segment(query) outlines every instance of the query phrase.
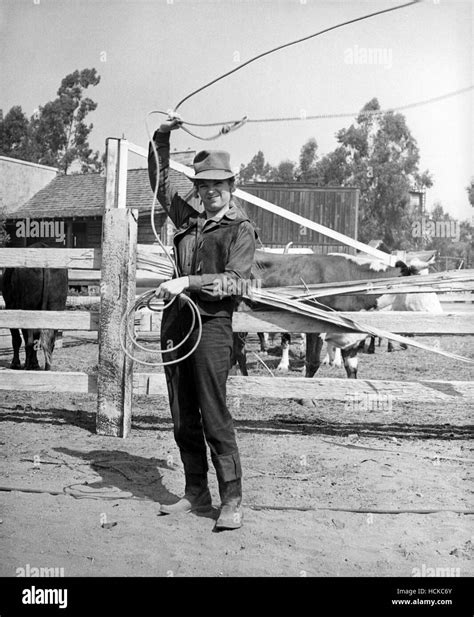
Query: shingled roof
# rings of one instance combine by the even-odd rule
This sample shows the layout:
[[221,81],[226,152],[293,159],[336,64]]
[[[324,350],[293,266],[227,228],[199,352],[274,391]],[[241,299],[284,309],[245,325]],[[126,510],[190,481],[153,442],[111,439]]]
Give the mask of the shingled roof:
[[[32,197],[9,217],[14,219],[25,218],[62,218],[92,216],[101,216],[104,210],[105,178],[99,174],[89,173],[90,174],[68,175],[58,176]],[[153,197],[148,178],[148,170],[144,168],[128,170],[127,179],[127,192],[126,207],[136,208],[141,212],[150,212]],[[186,198],[193,186],[192,182],[184,175],[170,168],[170,179],[172,184],[177,190],[181,197]],[[157,204],[156,211],[161,212],[162,208]]]

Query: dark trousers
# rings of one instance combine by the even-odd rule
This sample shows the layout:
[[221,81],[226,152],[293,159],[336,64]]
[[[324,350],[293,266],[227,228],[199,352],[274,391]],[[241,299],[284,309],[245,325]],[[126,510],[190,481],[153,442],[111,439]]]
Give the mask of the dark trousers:
[[[209,446],[212,460],[219,480],[226,482],[240,478],[242,474],[235,432],[231,415],[226,405],[226,383],[230,368],[233,339],[231,317],[210,317],[202,316],[202,336],[196,351],[184,361],[165,367],[165,372],[172,418],[174,425],[174,436],[179,449],[186,474],[205,474],[208,469],[206,451],[206,441]],[[181,342],[186,335],[191,324],[191,311],[179,298],[163,315],[161,334],[161,345],[163,350]],[[196,324],[191,335],[184,345],[174,352],[162,354],[165,361],[181,357],[196,343],[198,333]]]

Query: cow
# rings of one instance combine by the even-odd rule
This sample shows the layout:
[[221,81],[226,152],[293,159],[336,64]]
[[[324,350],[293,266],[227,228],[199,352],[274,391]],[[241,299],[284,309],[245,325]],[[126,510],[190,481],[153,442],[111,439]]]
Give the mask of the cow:
[[[384,294],[378,300],[378,309],[384,311],[405,311],[426,312],[434,314],[440,314],[444,312],[440,301],[436,293],[432,292],[422,292],[420,293],[396,294]],[[417,257],[410,261],[411,267],[420,275],[424,275],[429,273],[429,266],[433,264],[435,260],[434,252],[425,262]],[[374,353],[375,349],[375,337],[371,336],[367,353]],[[395,348],[394,344],[389,340],[387,346],[387,351],[392,352]],[[359,349],[364,350],[365,346],[365,339],[360,344]],[[400,343],[400,348],[407,350],[407,344]],[[424,256],[428,257],[429,252],[425,252]],[[379,337],[379,346],[382,341]]]
[[[257,250],[252,270],[252,277],[258,280],[262,288],[290,286],[303,283],[308,284],[328,283],[413,275],[417,271],[399,260],[394,267],[363,255],[334,254],[330,255],[304,254],[277,254]],[[379,295],[335,295],[318,298],[318,306],[324,305],[328,310],[345,311],[358,311],[376,309]],[[305,377],[313,377],[321,364],[320,355],[324,340],[316,333],[307,333],[306,338],[306,350]],[[357,345],[341,346],[341,352],[347,376],[351,378],[357,378],[357,348],[360,341],[366,337],[362,334],[352,335],[358,338]],[[342,335],[330,335],[336,337]]]
[[[5,308],[9,310],[65,310],[68,288],[68,270],[55,268],[6,268],[3,275],[2,286],[2,292],[5,303]],[[50,370],[57,330],[51,329],[22,329],[25,346],[25,370],[40,370],[36,352],[40,346],[43,350],[45,361],[44,370]],[[22,342],[19,329],[10,329],[12,338],[13,358],[10,367],[17,370],[22,368],[19,354]],[[37,243],[31,246],[45,248],[47,244]]]
[[[377,299],[377,309],[384,311],[419,311],[440,314],[443,310],[437,294],[432,292],[424,293],[392,294],[384,294]],[[322,363],[334,367],[341,367],[341,351],[342,347],[347,350],[356,346],[359,351],[365,349],[366,335],[350,334],[333,334],[326,336],[327,352]],[[435,260],[434,253],[425,263],[416,257],[409,262],[413,273],[420,274],[428,274],[428,268]],[[373,353],[375,346],[375,337],[371,335],[368,353]],[[392,342],[388,341],[387,351],[391,352],[395,348]],[[401,349],[408,349],[406,344],[400,343]]]

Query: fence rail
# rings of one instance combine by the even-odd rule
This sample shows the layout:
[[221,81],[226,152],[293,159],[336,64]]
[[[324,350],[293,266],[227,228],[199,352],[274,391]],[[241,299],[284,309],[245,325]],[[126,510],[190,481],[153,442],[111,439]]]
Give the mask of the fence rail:
[[[339,316],[357,320],[358,322],[399,334],[407,333],[425,336],[461,335],[474,335],[474,317],[472,312],[461,312],[438,314],[419,312],[341,312]],[[319,320],[281,311],[263,311],[259,312],[238,312],[234,314],[233,327],[234,332],[277,332],[311,333],[315,332],[336,333],[352,331]],[[2,310],[0,314],[0,328],[50,328],[62,330],[76,330],[95,331],[99,330],[100,317],[98,312],[86,311],[42,311]],[[153,314],[153,330],[159,330],[160,319],[158,314]],[[150,319],[150,313],[142,315],[144,323]],[[92,299],[94,304],[100,301],[98,297]]]
[[[227,392],[229,396],[256,399],[265,398],[283,400],[305,398],[324,401],[347,401],[350,397],[377,396],[388,396],[400,403],[409,402],[451,404],[474,402],[474,382],[430,380],[418,382],[405,382],[382,380],[353,380],[337,378],[315,378],[250,376],[246,377],[232,376],[228,379]],[[0,371],[0,390],[11,390],[29,392],[68,392],[97,394],[97,376],[77,372],[64,372],[12,371]],[[167,396],[167,391],[165,375],[154,373],[134,373],[132,382],[134,395]]]
[[[161,251],[156,246],[136,245],[137,213],[125,208],[126,194],[127,151],[147,155],[144,149],[119,139],[107,139],[106,186],[102,249],[0,249],[0,262],[3,267],[44,268],[68,268],[71,279],[88,283],[100,281],[100,313],[81,311],[52,312],[0,310],[0,328],[48,328],[99,332],[98,376],[77,372],[49,372],[0,370],[0,390],[43,392],[79,392],[97,394],[97,432],[125,437],[130,433],[132,393],[164,396],[167,392],[164,374],[133,372],[132,364],[120,346],[120,320],[123,312],[132,306],[136,295],[136,285],[154,287],[163,277],[163,265],[153,265]],[[282,399],[306,398],[340,401],[351,395],[390,394],[399,401],[437,402],[441,405],[474,400],[474,383],[455,381],[396,382],[396,381],[251,377],[229,377],[228,395]],[[474,320],[471,312],[456,312],[434,315],[429,313],[361,312],[341,314],[369,325],[400,334],[413,333],[419,335],[474,335]],[[286,312],[276,311],[242,312],[234,313],[233,331],[256,332],[342,332],[337,326]],[[242,192],[242,196],[258,205],[332,237],[390,262],[391,257],[301,217]],[[186,173],[190,170],[172,161],[171,166]],[[136,278],[136,268],[140,269],[140,276]],[[156,318],[152,327],[159,327]]]

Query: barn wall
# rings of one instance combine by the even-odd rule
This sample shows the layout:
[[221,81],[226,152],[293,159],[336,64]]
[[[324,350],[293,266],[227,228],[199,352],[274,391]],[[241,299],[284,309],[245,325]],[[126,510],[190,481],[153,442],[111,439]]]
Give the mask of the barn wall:
[[[100,248],[102,239],[102,217],[76,217],[74,220],[70,219],[55,219],[55,221],[64,223],[64,232],[66,236],[65,242],[56,242],[55,238],[45,237],[33,237],[23,238],[18,235],[18,231],[17,222],[10,221],[6,227],[7,231],[10,235],[9,247],[16,248],[28,246],[36,242],[40,241],[45,243],[52,247],[87,248]],[[139,217],[138,228],[138,243],[145,244],[151,244],[155,243],[155,238],[151,227],[149,215],[143,215]],[[159,234],[162,234],[162,228],[166,218],[165,213],[159,213],[155,215],[155,226]]]
[[76,240],[76,248],[101,248],[102,232],[102,218],[97,219],[89,220],[87,222],[87,232],[86,240],[84,246],[79,246]]
[[[151,244],[155,243],[155,238],[152,229],[149,214],[144,214],[139,216],[138,225],[138,236],[137,241],[141,244]],[[102,218],[95,220],[89,220],[87,230],[87,244],[83,247],[88,248],[101,248],[102,228]],[[154,219],[157,232],[161,234],[163,225],[166,218],[165,213],[156,213]]]
[[[270,183],[243,185],[243,190],[311,220],[353,238],[357,239],[358,189],[350,188],[320,188],[309,185]],[[317,252],[324,253],[343,250],[347,252],[352,250],[326,236],[300,226],[290,221],[247,202],[243,202],[244,207],[255,226],[263,244],[269,247],[281,247],[292,241],[294,247],[310,247]]]
[[[156,242],[156,240],[151,225],[150,214],[140,216],[138,222],[138,237],[137,242],[141,244],[152,244]],[[161,240],[166,242],[166,240],[163,236],[163,232],[162,228],[166,220],[166,215],[163,213],[157,213],[154,217],[155,227],[157,232],[160,236]]]

